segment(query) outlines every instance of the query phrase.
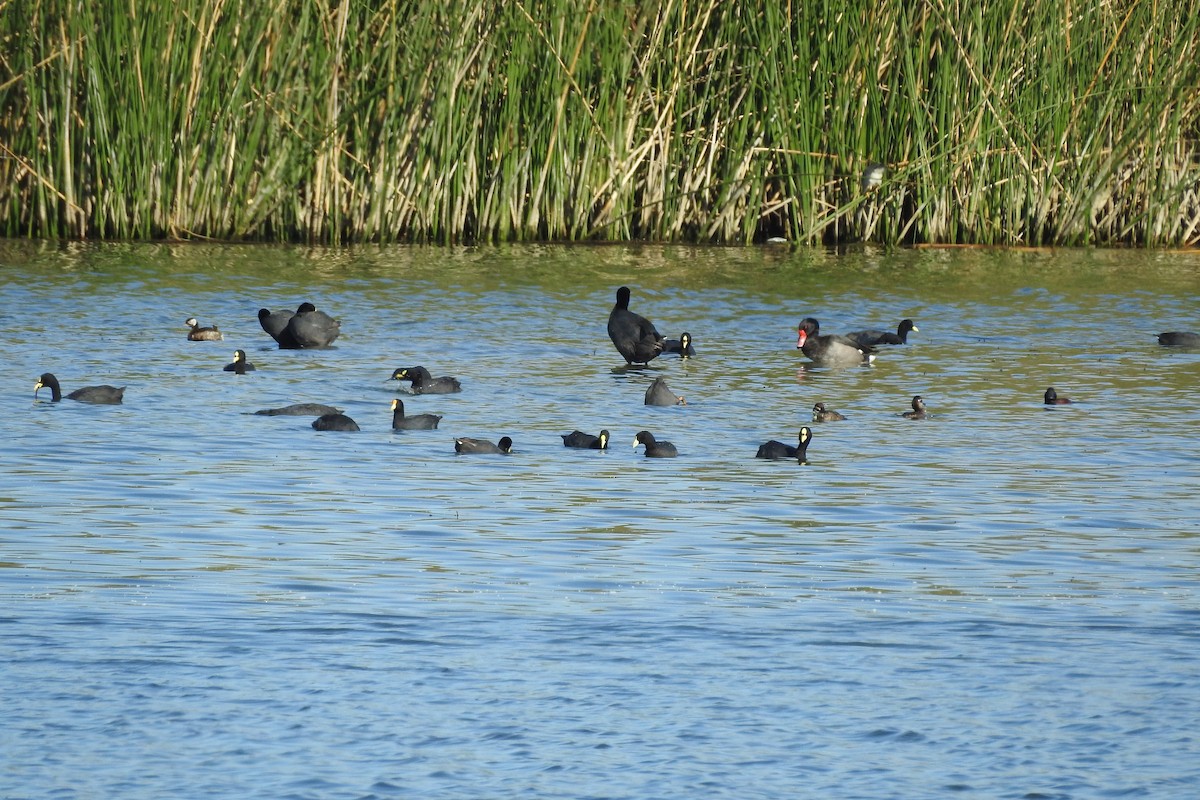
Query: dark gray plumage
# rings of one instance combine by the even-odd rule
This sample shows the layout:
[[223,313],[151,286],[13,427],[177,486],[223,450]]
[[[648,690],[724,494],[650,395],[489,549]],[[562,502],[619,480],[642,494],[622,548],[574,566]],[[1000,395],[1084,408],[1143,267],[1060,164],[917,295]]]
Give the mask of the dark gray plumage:
[[295,313],[287,310],[273,312],[265,308],[261,308],[258,312],[258,318],[260,325],[277,343],[281,349],[297,349],[298,346],[290,334],[286,333],[288,324]]
[[330,346],[340,333],[340,322],[324,312],[317,310],[313,304],[307,302],[302,304],[288,322],[284,335],[291,338],[297,348],[322,348]]
[[409,380],[413,394],[444,394],[461,392],[461,384],[457,378],[446,376],[434,378],[428,370],[423,365],[407,368],[398,368],[392,373],[391,380]]
[[[97,385],[83,387],[68,394],[66,398],[74,401],[95,404],[119,404],[123,402],[124,387],[116,387],[109,385]],[[53,402],[58,402],[62,400],[63,396],[58,379],[51,373],[43,373],[35,384],[35,400],[38,392],[41,388],[50,388]]]
[[263,409],[253,413],[257,415],[275,416],[279,415],[290,416],[316,416],[333,415],[341,413],[341,409],[322,404],[310,403],[299,403],[279,408]]
[[322,431],[359,431],[360,429],[356,422],[347,416],[337,413],[323,415],[312,422],[312,426],[315,430]]
[[668,441],[659,441],[648,431],[643,430],[637,433],[634,438],[633,447],[636,448],[639,444],[645,446],[645,456],[655,458],[672,458],[678,455],[676,446]]
[[853,332],[845,334],[845,337],[861,347],[873,347],[879,345],[902,345],[907,343],[907,336],[910,331],[920,332],[911,319],[906,318],[900,322],[895,333],[874,329]]
[[1158,344],[1165,346],[1200,347],[1200,334],[1192,332],[1168,332],[1158,334]]
[[1072,404],[1072,400],[1064,396],[1059,396],[1054,387],[1049,387],[1044,391],[1043,402],[1047,405],[1061,405]]
[[429,430],[436,429],[442,417],[434,414],[423,414],[406,416],[403,401],[398,398],[392,400],[391,406],[393,413],[392,428],[396,430]]
[[662,377],[657,377],[650,385],[645,394],[644,405],[670,406],[686,404],[685,398],[674,394]]
[[683,332],[679,339],[665,339],[662,350],[663,353],[678,354],[682,358],[688,358],[694,356],[696,353],[692,343],[692,338],[691,334],[687,332]]
[[806,426],[799,429],[798,446],[791,446],[775,440],[771,440],[759,446],[756,457],[766,459],[795,458],[800,461],[806,461],[806,452],[812,437],[812,430]]
[[561,434],[564,446],[569,448],[592,449],[607,449],[610,434],[608,430],[606,429],[600,431],[599,435],[592,435],[582,431],[576,430],[569,434]]
[[513,443],[510,437],[505,436],[500,439],[498,443],[494,444],[490,441],[466,437],[454,438],[456,453],[469,454],[510,454]]
[[629,364],[644,364],[655,358],[662,352],[664,339],[649,320],[629,310],[630,291],[628,287],[622,286],[617,291],[616,302],[609,316],[607,329],[611,340],[618,351]]
[[248,361],[245,351],[240,349],[235,352],[233,362],[223,367],[223,371],[233,372],[240,375],[245,374],[251,371],[256,371],[256,366]]
[[871,363],[874,359],[873,348],[861,346],[844,336],[832,335],[819,335],[819,321],[809,316],[799,323],[797,346],[807,357],[816,363],[824,365],[845,366]]

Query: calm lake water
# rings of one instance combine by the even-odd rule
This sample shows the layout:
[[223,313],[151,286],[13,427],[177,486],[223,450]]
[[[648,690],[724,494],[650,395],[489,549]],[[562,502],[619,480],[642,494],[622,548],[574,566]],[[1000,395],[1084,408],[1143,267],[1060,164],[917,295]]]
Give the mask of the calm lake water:
[[[249,246],[55,245],[0,242],[0,401],[6,432],[0,452],[0,798],[853,798],[1195,798],[1200,781],[1200,394],[1200,352],[1158,347],[1156,332],[1200,329],[1200,254],[1129,252],[854,251],[657,247],[365,248],[337,250]],[[819,369],[795,350],[795,324],[812,314],[828,333],[917,321],[908,346],[883,349],[873,368]],[[604,330],[616,287],[667,336],[691,331],[699,355],[626,371]],[[292,308],[307,299],[341,319],[343,334],[329,351],[280,351],[257,324],[258,308]],[[461,395],[405,397],[409,413],[443,414],[439,431],[391,432],[392,370],[418,364],[462,380]],[[814,426],[809,465],[755,460],[756,446],[772,438],[792,443],[818,400],[850,418]],[[48,370],[69,390],[97,382],[128,386],[123,406],[34,402],[32,385]],[[305,400],[343,407],[362,431],[316,433],[307,418],[248,414]],[[513,437],[512,456],[456,456],[452,436]],[[558,435],[576,429],[613,432],[609,452],[565,450]],[[646,459],[630,445],[640,428],[677,443],[679,459]],[[689,400],[685,407],[644,407],[643,391],[656,375]],[[192,315],[225,331],[224,343],[188,343],[182,321]],[[239,347],[259,369],[246,377],[221,371]],[[900,418],[915,393],[927,399],[930,419]],[[1076,404],[1043,407],[1048,385]]]

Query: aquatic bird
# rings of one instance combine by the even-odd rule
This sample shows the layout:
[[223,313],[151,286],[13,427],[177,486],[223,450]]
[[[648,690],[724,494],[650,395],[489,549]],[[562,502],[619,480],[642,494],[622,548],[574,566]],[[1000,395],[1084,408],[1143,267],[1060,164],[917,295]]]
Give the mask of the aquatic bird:
[[240,349],[235,351],[233,358],[233,362],[224,366],[223,371],[235,372],[235,374],[242,375],[250,371],[256,371],[256,367],[252,363],[248,362],[245,351]]
[[598,449],[603,450],[607,448],[610,435],[608,429],[600,430],[599,436],[576,430],[569,434],[561,434],[565,448]]
[[1200,347],[1200,334],[1192,332],[1168,332],[1158,334],[1158,344],[1165,346]]
[[812,414],[812,418],[814,422],[825,422],[846,420],[845,416],[838,412],[833,410],[827,409],[824,403],[819,402],[813,405]]
[[[109,385],[94,385],[80,388],[68,394],[65,398],[80,402],[96,404],[122,404],[123,396],[126,387],[116,387]],[[35,400],[39,389],[44,387],[50,389],[52,394],[52,402],[59,402],[63,397],[58,379],[52,373],[43,373],[35,384]]]
[[886,165],[881,163],[873,162],[866,167],[860,179],[860,189],[865,193],[880,186],[886,171]]
[[325,414],[312,421],[312,426],[315,430],[322,431],[360,431],[359,426],[349,417],[339,413]]
[[408,368],[398,368],[392,373],[391,380],[409,380],[413,394],[440,394],[461,392],[461,385],[457,378],[446,376],[433,378],[428,370],[422,365]]
[[635,448],[640,444],[645,446],[645,456],[657,458],[672,458],[678,455],[676,446],[668,441],[659,441],[649,432],[644,430],[637,433],[634,438],[633,447]]
[[861,347],[872,347],[880,345],[902,345],[907,343],[907,336],[910,331],[920,332],[911,319],[906,318],[900,322],[895,333],[882,330],[872,329],[853,332],[845,334],[845,337]]
[[253,413],[257,415],[275,416],[279,415],[292,416],[315,416],[336,415],[341,413],[341,409],[322,404],[310,403],[299,403],[283,407],[259,410]]
[[[300,305],[296,313],[288,321],[284,336],[290,336],[297,348],[327,348],[340,334],[340,322],[322,311],[317,310],[312,303],[306,302]],[[284,346],[281,339],[280,346]]]
[[1046,389],[1043,400],[1045,405],[1059,405],[1072,404],[1072,400],[1064,396],[1060,397],[1052,386],[1051,387]]
[[925,419],[927,415],[927,410],[922,397],[918,395],[913,397],[911,402],[912,410],[904,412],[901,416],[908,419]]
[[511,454],[513,442],[510,437],[504,436],[495,444],[487,440],[464,437],[454,438],[456,452],[464,454]]
[[628,287],[623,286],[618,289],[615,304],[609,316],[607,329],[611,340],[618,351],[629,364],[645,364],[659,355],[663,351],[664,339],[650,321],[639,315],[629,311],[630,291]]
[[265,308],[261,308],[258,312],[258,318],[260,325],[277,343],[281,349],[298,349],[298,346],[292,336],[286,332],[289,323],[295,312],[285,310],[273,312]]
[[846,337],[831,334],[827,335],[819,335],[819,321],[811,317],[807,317],[799,323],[797,346],[807,357],[816,363],[824,365],[840,365],[870,364],[874,360],[873,347],[861,346]]
[[191,328],[186,338],[190,341],[219,341],[223,340],[223,335],[215,325],[211,327],[201,327],[195,317],[190,317],[185,321],[185,325]]
[[665,378],[657,377],[650,385],[645,394],[644,405],[669,406],[686,404],[685,398],[674,394],[667,385]]
[[683,332],[678,339],[665,339],[662,351],[664,353],[678,354],[682,358],[688,358],[695,355],[691,334],[687,332]]
[[806,461],[806,452],[812,437],[812,432],[809,427],[805,426],[800,428],[798,436],[798,445],[794,447],[775,440],[771,440],[759,446],[756,457],[766,459],[796,458],[800,461]]
[[431,430],[437,428],[442,416],[431,414],[422,414],[410,416],[406,416],[403,401],[397,398],[392,400],[391,406],[393,413],[392,426],[393,430]]

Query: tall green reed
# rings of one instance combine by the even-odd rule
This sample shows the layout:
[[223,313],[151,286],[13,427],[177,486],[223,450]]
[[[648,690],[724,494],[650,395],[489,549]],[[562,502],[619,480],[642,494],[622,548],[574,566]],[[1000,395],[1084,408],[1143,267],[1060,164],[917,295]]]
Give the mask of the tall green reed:
[[[950,0],[820,0],[755,8],[710,0],[667,0],[651,7],[596,0],[311,3],[300,0],[101,0],[24,0],[0,13],[0,210],[6,235],[129,238],[200,238],[328,241],[682,240],[748,242],[776,236],[800,242],[1195,245],[1200,239],[1200,18],[1194,5],[1139,0],[1028,4]],[[882,185],[864,189],[858,178],[872,161],[888,165]]]

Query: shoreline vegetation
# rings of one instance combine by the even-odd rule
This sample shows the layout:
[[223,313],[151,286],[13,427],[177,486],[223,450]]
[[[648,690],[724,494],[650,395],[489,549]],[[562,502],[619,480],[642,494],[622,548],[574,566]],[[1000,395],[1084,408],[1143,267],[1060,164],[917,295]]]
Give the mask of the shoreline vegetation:
[[1200,20],[1194,4],[1131,0],[1007,3],[954,0],[866,0],[758,5],[722,2],[635,4],[590,0],[496,3],[203,0],[80,3],[67,0],[9,2],[0,16],[0,235],[16,237],[314,242],[648,241],[747,243],[778,237],[797,243],[1190,246],[1200,243]]

